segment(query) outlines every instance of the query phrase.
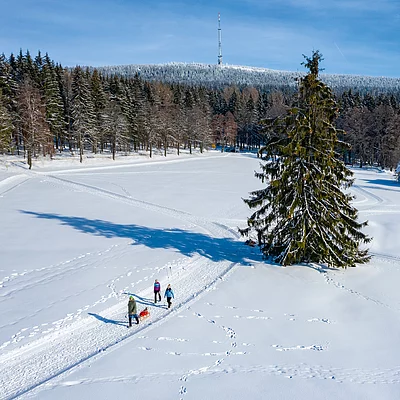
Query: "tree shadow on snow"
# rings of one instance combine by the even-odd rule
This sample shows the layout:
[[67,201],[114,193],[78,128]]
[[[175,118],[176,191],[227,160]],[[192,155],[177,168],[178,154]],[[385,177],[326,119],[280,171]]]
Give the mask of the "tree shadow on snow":
[[[393,180],[379,179],[362,179],[367,183],[372,185],[359,185],[361,188],[366,189],[375,189],[396,191],[400,191],[400,183],[396,181],[393,177]],[[390,187],[390,189],[375,186],[377,185]]]
[[113,320],[109,319],[106,318],[94,313],[89,313],[87,314],[94,317],[97,319],[102,322],[111,324],[118,325],[126,326],[126,322]]
[[255,255],[253,250],[240,241],[228,238],[216,238],[201,233],[188,231],[176,228],[167,228],[163,229],[146,227],[133,224],[125,225],[102,220],[93,220],[85,218],[48,213],[42,213],[20,210],[21,213],[34,216],[41,219],[56,220],[81,232],[97,236],[102,236],[108,238],[127,238],[132,240],[132,245],[143,245],[149,248],[156,249],[173,249],[189,257],[198,254],[207,258],[214,262],[227,261],[244,264],[248,266],[253,264],[248,260],[251,259],[261,261],[261,253]]

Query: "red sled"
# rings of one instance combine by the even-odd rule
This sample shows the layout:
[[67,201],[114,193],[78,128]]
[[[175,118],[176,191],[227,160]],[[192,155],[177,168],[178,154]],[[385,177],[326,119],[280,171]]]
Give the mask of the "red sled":
[[150,317],[150,313],[147,307],[139,313],[139,320],[141,320],[141,321]]

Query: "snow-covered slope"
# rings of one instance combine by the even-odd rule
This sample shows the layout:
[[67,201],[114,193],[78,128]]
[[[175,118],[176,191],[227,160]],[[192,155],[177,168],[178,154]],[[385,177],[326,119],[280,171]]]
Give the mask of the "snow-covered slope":
[[[261,184],[252,175],[259,161],[251,154],[224,154],[211,152],[204,155],[152,160],[134,159],[117,164],[104,160],[86,167],[44,163],[31,172],[12,165],[0,171],[0,212],[2,223],[0,234],[0,398],[77,399],[141,398],[145,400],[160,397],[167,399],[266,399],[397,399],[400,391],[399,340],[400,295],[397,287],[400,276],[400,260],[398,222],[400,215],[400,187],[389,173],[376,170],[356,170],[355,201],[362,219],[369,219],[368,233],[375,238],[371,246],[373,257],[371,264],[345,271],[328,270],[320,266],[281,267],[264,263],[256,249],[245,247],[235,228],[244,225],[249,212],[241,199]],[[138,326],[127,329],[127,301],[130,294],[136,297],[140,309],[149,306],[151,317]],[[171,283],[176,295],[171,312],[163,303],[153,304],[152,284],[157,277],[164,288]]]

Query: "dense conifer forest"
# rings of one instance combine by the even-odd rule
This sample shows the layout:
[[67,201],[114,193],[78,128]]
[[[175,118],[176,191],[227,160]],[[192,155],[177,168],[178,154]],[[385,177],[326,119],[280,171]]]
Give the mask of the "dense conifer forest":
[[[31,168],[32,159],[40,155],[52,157],[57,153],[69,152],[83,159],[84,154],[106,152],[114,157],[145,150],[151,158],[155,150],[166,155],[170,150],[179,153],[182,149],[203,151],[205,149],[217,147],[225,151],[236,149],[247,150],[259,149],[274,133],[263,128],[263,120],[285,115],[295,101],[298,82],[302,74],[231,66],[211,66],[196,64],[173,64],[169,65],[104,67],[100,68],[84,67],[65,68],[40,52],[35,56],[21,50],[18,55],[0,55],[0,153],[24,156]],[[333,91],[340,109],[336,127],[346,132],[340,139],[350,144],[350,149],[342,153],[345,163],[364,165],[368,164],[388,168],[395,167],[400,158],[400,79],[346,76],[325,74],[320,77]]]

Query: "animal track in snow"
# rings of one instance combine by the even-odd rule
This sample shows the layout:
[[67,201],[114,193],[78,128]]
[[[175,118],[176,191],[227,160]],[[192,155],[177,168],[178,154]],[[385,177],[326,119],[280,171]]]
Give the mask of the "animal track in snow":
[[248,316],[244,316],[236,315],[232,317],[238,319],[247,319],[252,320],[250,319],[259,320],[271,320],[272,318],[273,317],[268,317],[254,316],[250,315]]
[[186,387],[182,386],[181,386],[179,391],[179,395],[180,393],[181,395],[186,393],[187,391]]
[[[209,370],[210,368],[219,366],[223,362],[226,357],[236,355],[244,355],[248,354],[244,351],[233,352],[231,351],[237,347],[236,337],[236,333],[233,328],[226,326],[222,325],[218,325],[214,319],[210,319],[201,314],[202,313],[195,312],[191,313],[198,318],[206,321],[224,330],[227,337],[231,339],[230,346],[232,348],[224,352],[208,352],[197,355],[213,357],[218,356],[223,356],[216,360],[213,365],[200,368],[196,370],[191,370],[187,373],[181,376],[180,380],[186,382],[190,375],[195,375],[203,373]],[[218,341],[214,341],[211,343],[218,344],[223,344],[223,342]],[[187,390],[186,387],[181,386],[186,390],[184,392],[180,391],[180,394],[186,394]],[[213,303],[207,303],[207,305],[213,306]],[[238,307],[228,307],[235,309]],[[193,353],[185,353],[188,355]]]
[[153,349],[149,347],[148,347],[143,346],[139,347],[139,349],[147,351],[149,351],[153,350]]
[[275,344],[276,345],[271,345],[278,351],[282,351],[301,350],[308,350],[319,351],[326,350],[326,347],[325,347],[321,345],[312,345],[308,346],[300,345],[289,347],[283,347],[279,345]]
[[226,333],[227,336],[232,339],[236,338],[236,334],[234,330],[232,328],[224,326],[222,326],[222,328]]
[[155,340],[163,341],[161,340],[167,341],[171,341],[184,342],[188,342],[188,340],[187,339],[177,338],[163,337],[159,337]]
[[308,319],[307,322],[320,322],[329,324],[333,323],[332,321],[327,318],[311,318],[313,319]]
[[179,356],[182,354],[178,352],[170,351],[172,352],[166,352],[166,354],[171,355],[175,355]]

